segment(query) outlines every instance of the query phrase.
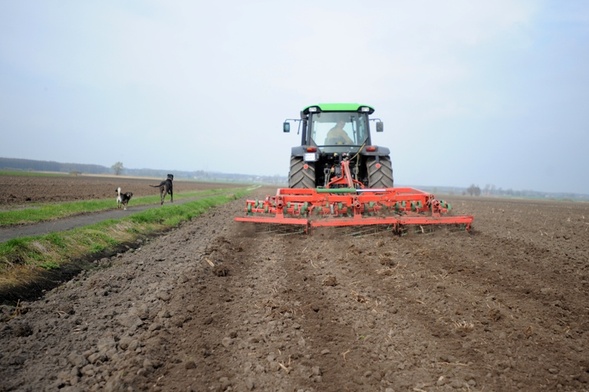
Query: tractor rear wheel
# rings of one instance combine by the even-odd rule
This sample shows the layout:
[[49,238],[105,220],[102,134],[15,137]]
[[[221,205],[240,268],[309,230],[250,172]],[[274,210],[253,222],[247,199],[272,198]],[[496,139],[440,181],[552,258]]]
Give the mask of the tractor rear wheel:
[[391,161],[389,157],[379,157],[378,159],[375,157],[371,157],[367,159],[368,183],[368,188],[391,188],[394,186],[393,173]]
[[289,181],[289,188],[307,188],[311,189],[316,187],[315,183],[316,179],[315,171],[315,167],[313,163],[305,163],[301,157],[291,156],[290,164]]

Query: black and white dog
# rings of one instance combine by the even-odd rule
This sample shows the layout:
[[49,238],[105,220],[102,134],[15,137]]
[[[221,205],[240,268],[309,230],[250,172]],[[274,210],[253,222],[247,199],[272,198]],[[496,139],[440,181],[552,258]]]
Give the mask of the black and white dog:
[[124,208],[125,211],[129,202],[133,195],[133,193],[131,192],[121,193],[121,187],[116,188],[117,195],[117,199],[116,197],[117,204],[117,208]]
[[171,202],[173,202],[173,181],[174,177],[172,174],[168,174],[167,179],[163,181],[158,185],[151,185],[149,186],[159,188],[160,192],[161,201],[161,205],[163,205],[164,201],[165,198],[167,194],[170,194]]

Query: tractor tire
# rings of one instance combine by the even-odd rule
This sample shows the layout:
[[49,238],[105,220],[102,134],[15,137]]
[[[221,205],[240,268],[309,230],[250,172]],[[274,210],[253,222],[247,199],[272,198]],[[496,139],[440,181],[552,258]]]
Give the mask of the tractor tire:
[[[301,157],[291,156],[290,165],[289,180],[288,184],[289,188],[306,188],[311,189],[316,187],[315,180],[316,182],[315,167],[313,163],[305,163]],[[307,169],[305,169],[305,165],[308,165]]]
[[367,159],[368,184],[368,188],[391,188],[394,186],[393,173],[391,161],[389,157],[379,157],[378,161],[375,157],[371,157]]

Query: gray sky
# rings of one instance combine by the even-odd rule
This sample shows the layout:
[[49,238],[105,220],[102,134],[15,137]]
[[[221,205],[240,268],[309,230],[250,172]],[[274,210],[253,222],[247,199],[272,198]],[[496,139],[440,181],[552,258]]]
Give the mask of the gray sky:
[[119,160],[127,167],[178,170],[201,170],[264,175],[288,175],[290,148],[301,142],[296,132],[282,134],[283,119],[297,117],[304,106],[322,102],[358,102],[372,105],[385,125],[385,133],[375,135],[373,143],[391,148],[396,185],[450,186],[491,185],[502,189],[589,193],[589,2],[582,0],[530,0],[368,1],[328,0],[267,1],[31,0],[0,0],[0,156],[111,166]]

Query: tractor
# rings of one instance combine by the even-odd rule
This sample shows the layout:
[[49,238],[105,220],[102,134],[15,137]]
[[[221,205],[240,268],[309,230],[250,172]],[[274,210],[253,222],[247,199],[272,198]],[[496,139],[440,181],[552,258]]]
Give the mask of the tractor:
[[278,188],[276,195],[267,196],[264,200],[246,200],[245,215],[234,219],[240,222],[303,226],[306,233],[315,227],[356,226],[387,226],[394,233],[403,234],[409,226],[418,226],[422,231],[425,226],[452,225],[470,230],[474,217],[467,215],[450,215],[451,206],[442,200],[438,200],[431,194],[411,187],[395,187],[389,149],[372,144],[370,130],[372,121],[377,132],[383,132],[383,123],[378,119],[368,117],[375,111],[370,105],[350,103],[329,103],[307,106],[301,112],[300,119],[287,119],[283,124],[283,132],[289,133],[292,121],[298,122],[302,145],[291,148],[288,188]]
[[[308,106],[301,111],[299,130],[302,136],[301,146],[292,147],[288,184],[289,188],[306,188],[329,187],[331,179],[342,176],[340,168],[342,161],[347,160],[355,187],[380,188],[393,188],[394,182],[389,149],[371,144],[370,121],[375,122],[377,132],[383,132],[383,123],[379,120],[368,117],[375,111],[371,106],[349,103],[334,103]],[[283,132],[289,132],[291,123],[287,120],[283,125]]]

